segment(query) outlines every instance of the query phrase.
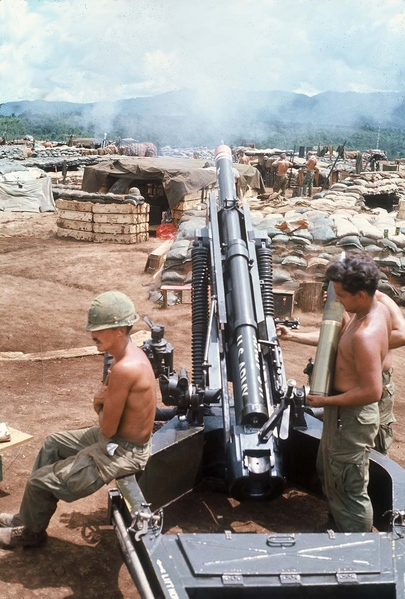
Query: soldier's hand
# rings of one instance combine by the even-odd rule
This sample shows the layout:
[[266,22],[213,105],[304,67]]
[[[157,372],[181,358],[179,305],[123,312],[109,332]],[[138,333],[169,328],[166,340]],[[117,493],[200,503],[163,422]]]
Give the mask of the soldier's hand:
[[288,340],[290,335],[289,328],[284,325],[279,324],[277,325],[276,326],[276,333],[278,338],[280,339],[284,339]]
[[316,408],[319,407],[323,407],[328,404],[327,403],[327,398],[323,396],[320,396],[308,394],[306,398],[306,402],[308,406]]

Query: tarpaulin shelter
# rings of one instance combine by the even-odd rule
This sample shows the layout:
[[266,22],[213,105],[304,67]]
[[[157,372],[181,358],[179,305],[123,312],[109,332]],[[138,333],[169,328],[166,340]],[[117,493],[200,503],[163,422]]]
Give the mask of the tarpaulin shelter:
[[38,169],[28,169],[22,166],[5,161],[0,164],[0,211],[27,212],[40,212],[55,211],[56,209],[52,191],[52,180]]
[[[85,168],[82,185],[84,191],[94,193],[103,188],[116,193],[124,193],[126,188],[130,186],[135,186],[140,182],[158,182],[162,184],[170,209],[175,208],[183,199],[186,195],[216,184],[216,174],[214,164],[200,159],[165,157],[126,157],[120,159],[105,161]],[[234,168],[238,171],[240,186],[244,194],[248,186],[261,192],[265,191],[263,181],[258,170],[250,165],[234,164]]]

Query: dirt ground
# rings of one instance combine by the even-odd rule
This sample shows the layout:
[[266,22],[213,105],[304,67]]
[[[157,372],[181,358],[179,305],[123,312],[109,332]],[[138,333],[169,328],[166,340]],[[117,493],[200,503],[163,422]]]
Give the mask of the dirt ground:
[[[140,314],[165,325],[165,336],[175,348],[175,366],[190,368],[190,306],[185,304],[163,309],[149,301],[149,292],[155,285],[152,275],[143,273],[149,253],[162,242],[155,238],[136,246],[85,243],[56,239],[55,215],[9,215],[0,214],[0,309],[2,329],[0,352],[34,353],[91,346],[90,336],[83,331],[89,304],[97,294],[112,289],[119,289],[133,298]],[[60,503],[50,525],[48,543],[40,549],[6,551],[0,549],[0,599],[63,598],[86,599],[131,599],[139,597],[121,557],[114,531],[107,521],[107,493],[105,487],[92,496],[72,504]],[[101,377],[103,360],[101,355],[37,361],[0,360],[0,421],[6,421],[12,427],[33,435],[32,441],[3,452],[3,480],[0,484],[0,511],[17,512],[26,479],[45,436],[48,432],[84,427],[96,423],[91,401]],[[165,510],[165,531],[193,531],[220,532],[227,529],[236,531],[304,531],[326,520],[325,506],[321,501],[291,489],[272,504],[242,504],[208,488],[199,488]],[[390,456],[405,467],[404,447],[405,435],[404,381],[400,367],[405,357],[405,348],[394,351],[397,391],[395,439]],[[303,371],[309,357],[314,357],[314,348],[286,343],[282,346],[287,377],[296,379],[299,386],[306,383]],[[320,322],[321,314],[297,314],[304,330]],[[141,319],[136,327],[149,330]]]

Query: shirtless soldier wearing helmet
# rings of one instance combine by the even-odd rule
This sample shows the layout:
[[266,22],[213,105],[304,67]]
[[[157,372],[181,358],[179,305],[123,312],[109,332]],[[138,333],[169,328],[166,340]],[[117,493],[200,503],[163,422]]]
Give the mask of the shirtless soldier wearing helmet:
[[112,355],[113,361],[108,376],[94,397],[93,406],[98,418],[98,425],[85,429],[57,433],[48,435],[37,457],[31,474],[28,478],[18,514],[0,513],[0,547],[8,549],[18,546],[38,546],[46,540],[49,521],[56,510],[58,501],[72,502],[92,494],[115,478],[131,474],[144,469],[150,453],[152,429],[156,410],[156,381],[150,362],[142,350],[132,344],[130,334],[131,327],[139,318],[131,300],[121,292],[109,291],[98,296],[91,304],[86,328],[100,352],[107,352]]

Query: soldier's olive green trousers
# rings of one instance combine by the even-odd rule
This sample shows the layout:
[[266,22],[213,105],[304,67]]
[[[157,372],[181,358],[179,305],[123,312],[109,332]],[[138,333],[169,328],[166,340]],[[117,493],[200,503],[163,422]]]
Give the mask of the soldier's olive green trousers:
[[312,197],[313,188],[314,176],[314,172],[312,171],[308,171],[305,175],[304,177],[302,189],[302,195],[305,197],[307,194],[307,188],[308,190],[308,195]]
[[47,436],[35,462],[32,473],[27,481],[19,512],[21,520],[28,529],[34,532],[45,531],[60,499],[69,503],[90,495],[112,480],[144,469],[150,453],[151,442],[141,445],[136,445],[117,437],[107,438],[101,432],[98,426],[89,428],[52,434]]
[[285,198],[288,181],[287,175],[276,175],[273,190],[275,192],[279,192],[277,191],[281,190],[281,195]]
[[380,420],[379,430],[375,440],[375,446],[373,448],[384,455],[388,455],[388,451],[393,441],[393,429],[392,425],[396,422],[393,412],[394,402],[394,397],[396,388],[392,378],[393,369],[391,369],[383,372],[383,390],[381,398],[378,403]]
[[379,422],[378,404],[376,402],[369,405],[358,407],[347,407],[327,406],[324,410],[323,430],[318,453],[317,466],[318,473],[321,479],[330,510],[340,532],[370,532],[373,524],[373,510],[367,490],[369,479],[369,453],[374,444],[374,440],[378,430]]

